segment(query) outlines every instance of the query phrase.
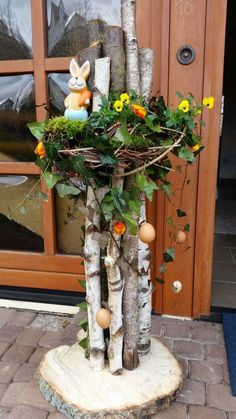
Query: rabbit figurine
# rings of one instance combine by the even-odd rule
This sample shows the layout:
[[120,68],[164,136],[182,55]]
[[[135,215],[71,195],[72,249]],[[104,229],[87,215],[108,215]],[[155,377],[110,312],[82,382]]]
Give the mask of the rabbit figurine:
[[87,120],[88,116],[87,109],[90,104],[90,100],[93,94],[87,88],[86,80],[89,74],[90,70],[90,64],[87,60],[80,68],[75,59],[72,59],[70,63],[70,69],[71,77],[68,83],[70,91],[70,93],[65,99],[64,103],[66,108],[64,116],[72,120]]

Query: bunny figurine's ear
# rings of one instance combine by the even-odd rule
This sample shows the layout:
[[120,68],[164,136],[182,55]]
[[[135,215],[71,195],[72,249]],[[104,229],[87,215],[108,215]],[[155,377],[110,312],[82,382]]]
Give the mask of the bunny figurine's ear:
[[87,79],[90,72],[90,62],[87,60],[82,66],[80,69],[80,73],[82,77],[86,80]]
[[73,58],[70,63],[70,72],[73,77],[79,77],[80,75],[81,70],[78,64],[74,58]]

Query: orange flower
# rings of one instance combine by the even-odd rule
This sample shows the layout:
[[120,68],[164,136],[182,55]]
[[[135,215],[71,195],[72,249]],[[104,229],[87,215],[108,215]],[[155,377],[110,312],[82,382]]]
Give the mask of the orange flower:
[[132,104],[132,109],[136,116],[137,116],[144,119],[147,113],[147,112],[142,106],[134,104],[133,106]]
[[37,146],[35,150],[34,151],[35,154],[41,157],[39,158],[41,159],[43,158],[46,157],[46,151],[44,145],[42,141],[40,141]]
[[118,235],[120,235],[120,236],[124,234],[126,230],[126,226],[124,222],[120,221],[118,222],[116,222],[113,227],[114,232]]

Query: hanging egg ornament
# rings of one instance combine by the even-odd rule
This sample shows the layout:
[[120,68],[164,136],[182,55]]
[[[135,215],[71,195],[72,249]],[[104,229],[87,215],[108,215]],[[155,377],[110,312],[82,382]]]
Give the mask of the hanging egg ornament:
[[113,231],[118,235],[120,236],[124,234],[126,230],[126,226],[124,222],[123,221],[119,221],[119,222],[114,223],[113,227]]
[[182,230],[177,230],[175,234],[175,241],[177,244],[181,244],[185,242],[187,237],[186,232]]
[[102,308],[97,312],[96,317],[96,321],[99,326],[103,329],[107,329],[110,326],[111,322],[111,312],[108,310],[104,308]]
[[139,237],[141,241],[148,244],[153,242],[155,240],[156,234],[155,230],[152,224],[148,223],[143,223],[145,224],[142,224],[139,230]]

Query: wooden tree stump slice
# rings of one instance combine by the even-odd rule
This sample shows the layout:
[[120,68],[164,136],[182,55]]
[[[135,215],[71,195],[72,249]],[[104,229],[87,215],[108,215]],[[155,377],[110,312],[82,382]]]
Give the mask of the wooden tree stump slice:
[[36,376],[41,391],[46,399],[57,409],[68,417],[76,419],[103,418],[142,418],[168,408],[182,386],[183,378],[181,369],[177,361],[165,346],[156,339],[152,339],[151,350],[149,354],[140,358],[140,367],[132,371],[123,370],[122,376],[115,376],[110,373],[107,365],[102,371],[94,371],[90,366],[89,361],[85,358],[83,349],[76,343],[72,347],[63,346],[50,350],[43,359],[37,371]]

